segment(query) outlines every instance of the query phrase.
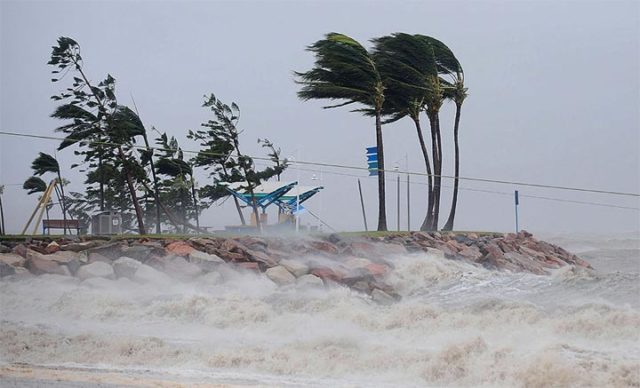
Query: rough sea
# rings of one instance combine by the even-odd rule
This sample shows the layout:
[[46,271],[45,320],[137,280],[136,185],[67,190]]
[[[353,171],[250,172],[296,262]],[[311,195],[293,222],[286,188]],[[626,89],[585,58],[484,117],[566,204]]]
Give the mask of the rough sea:
[[256,273],[225,271],[220,278],[209,276],[192,281],[142,285],[126,280],[92,279],[82,282],[75,278],[52,275],[0,281],[0,386],[195,386],[200,385],[306,387],[418,387],[429,386],[524,387],[575,386],[614,387],[640,387],[640,240],[637,234],[610,236],[542,236],[545,240],[561,246],[589,262],[596,270],[561,268],[549,276],[492,271],[466,263],[421,254],[394,258],[395,267],[388,280],[402,296],[401,302],[381,306],[367,296],[345,288],[311,289],[278,286]]

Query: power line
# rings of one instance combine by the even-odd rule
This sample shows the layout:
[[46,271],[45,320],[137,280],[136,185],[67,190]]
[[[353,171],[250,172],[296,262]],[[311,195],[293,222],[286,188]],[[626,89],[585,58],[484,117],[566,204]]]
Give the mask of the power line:
[[[389,173],[399,173],[418,176],[437,177],[448,179],[454,179],[489,183],[515,185],[525,187],[530,187],[572,191],[634,197],[640,197],[639,193],[620,192],[564,186],[550,185],[522,182],[470,177],[457,177],[446,175],[437,175],[420,172],[395,170],[383,170]],[[123,145],[116,143],[68,138],[41,135],[27,134],[4,131],[0,131],[0,135],[4,135],[22,137],[61,141],[64,140],[76,140],[80,143],[118,147]],[[369,171],[368,167],[361,167],[321,162],[315,162],[296,160],[296,164],[356,170],[363,171]],[[178,149],[140,146],[131,144],[127,146],[136,149],[166,151],[174,152]],[[226,156],[226,154],[181,149],[185,153],[200,154],[211,156]],[[256,160],[270,160],[270,158],[246,155]]]

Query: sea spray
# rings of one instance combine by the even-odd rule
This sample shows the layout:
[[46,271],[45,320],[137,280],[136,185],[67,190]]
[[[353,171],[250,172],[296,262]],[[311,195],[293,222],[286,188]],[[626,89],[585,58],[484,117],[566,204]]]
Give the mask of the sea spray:
[[393,258],[394,269],[385,278],[403,298],[393,305],[379,305],[369,295],[335,284],[323,289],[304,289],[294,284],[280,287],[261,274],[227,268],[219,278],[207,280],[204,276],[188,281],[175,280],[168,284],[138,283],[125,279],[81,280],[67,276],[49,275],[0,280],[2,318],[0,324],[0,358],[2,362],[120,371],[125,374],[141,373],[143,378],[166,374],[191,382],[313,386],[422,386],[427,385],[472,386],[636,386],[640,384],[640,311],[636,297],[640,286],[633,256],[618,271],[598,271],[599,260],[590,261],[596,270],[567,266],[547,275],[491,270],[472,264],[417,252]]

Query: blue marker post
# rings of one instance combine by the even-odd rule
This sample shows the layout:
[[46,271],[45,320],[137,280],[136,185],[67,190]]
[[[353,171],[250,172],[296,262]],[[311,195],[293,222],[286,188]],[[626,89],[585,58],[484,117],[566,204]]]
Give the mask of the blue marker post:
[[368,166],[369,176],[374,176],[378,175],[378,162],[377,147],[367,147],[366,150],[367,162]]
[[519,230],[518,221],[518,212],[519,198],[519,194],[517,190],[515,190],[515,222],[516,234],[517,234]]

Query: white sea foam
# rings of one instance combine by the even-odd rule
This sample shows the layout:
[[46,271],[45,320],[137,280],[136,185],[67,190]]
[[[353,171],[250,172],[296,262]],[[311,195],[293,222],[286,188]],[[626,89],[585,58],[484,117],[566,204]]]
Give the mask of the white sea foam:
[[225,270],[221,281],[176,282],[164,285],[142,285],[125,280],[81,281],[71,278],[51,275],[0,281],[0,361],[6,364],[54,365],[95,370],[118,370],[122,373],[150,378],[158,374],[170,374],[175,381],[302,386],[573,386],[640,386],[640,287],[635,258],[628,258],[627,265],[612,273],[565,268],[549,276],[492,271],[460,262],[418,254],[394,259],[395,268],[387,279],[404,298],[399,303],[382,307],[367,296],[341,287],[305,290],[295,286],[278,287],[262,275]]

